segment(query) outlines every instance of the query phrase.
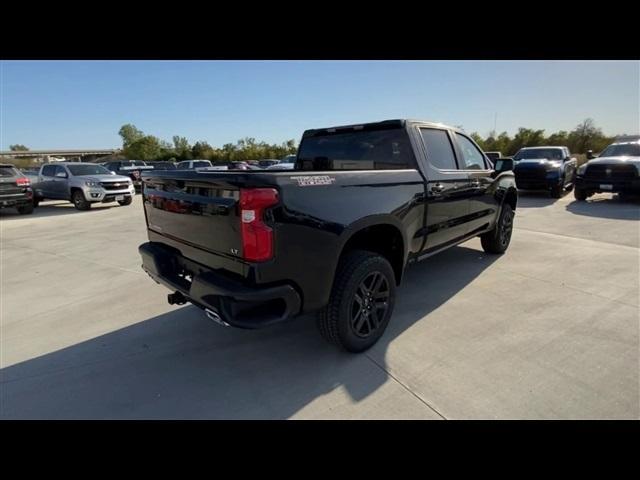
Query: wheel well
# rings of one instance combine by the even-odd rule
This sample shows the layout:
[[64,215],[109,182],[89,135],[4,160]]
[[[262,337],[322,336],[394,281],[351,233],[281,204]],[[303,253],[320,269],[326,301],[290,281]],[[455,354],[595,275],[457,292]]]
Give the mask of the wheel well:
[[[71,187],[70,190],[69,197],[70,195],[70,200],[73,200],[73,196],[75,191],[80,191],[82,194],[82,189],[78,187]],[[84,198],[84,194],[83,192],[83,196]]]
[[513,189],[509,189],[506,195],[505,202],[506,203],[510,205],[513,211],[517,210],[516,209],[517,201],[517,192]]
[[343,248],[341,254],[341,258],[348,252],[357,249],[371,251],[380,254],[388,260],[393,268],[396,279],[396,284],[400,284],[402,276],[404,264],[404,245],[402,236],[397,227],[386,224],[381,224],[364,228],[351,236]]

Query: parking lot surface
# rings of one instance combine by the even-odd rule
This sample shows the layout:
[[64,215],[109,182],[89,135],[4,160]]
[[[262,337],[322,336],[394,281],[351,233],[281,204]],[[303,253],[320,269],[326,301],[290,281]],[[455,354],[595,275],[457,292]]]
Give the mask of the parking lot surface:
[[382,340],[364,355],[341,353],[320,339],[311,316],[263,330],[242,330],[218,327],[193,306],[168,306],[166,289],[154,283],[141,269],[137,247],[147,239],[140,195],[127,207],[103,205],[81,213],[65,202],[44,202],[33,215],[19,216],[12,209],[0,212],[1,295],[0,302],[0,418],[165,419],[337,419],[640,419],[640,271],[640,203],[624,202],[611,195],[597,195],[587,202],[575,202],[571,193],[556,201],[543,194],[521,193],[511,246],[504,256],[484,255],[478,238],[410,267],[399,291],[394,315]]

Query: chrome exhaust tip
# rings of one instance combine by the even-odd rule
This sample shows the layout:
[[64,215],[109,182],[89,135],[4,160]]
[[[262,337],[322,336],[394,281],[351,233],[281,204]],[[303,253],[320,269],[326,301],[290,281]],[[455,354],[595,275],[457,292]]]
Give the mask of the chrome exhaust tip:
[[214,311],[209,309],[205,309],[205,313],[208,318],[218,324],[229,328],[230,324],[224,321],[217,312]]

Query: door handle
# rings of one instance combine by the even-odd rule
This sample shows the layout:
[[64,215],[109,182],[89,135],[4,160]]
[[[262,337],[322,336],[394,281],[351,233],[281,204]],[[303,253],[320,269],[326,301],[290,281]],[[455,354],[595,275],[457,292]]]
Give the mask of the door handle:
[[436,193],[441,193],[445,190],[445,186],[441,183],[435,183],[431,188],[431,192]]
[[478,180],[473,180],[470,182],[470,186],[473,188],[479,188],[480,186],[480,181]]

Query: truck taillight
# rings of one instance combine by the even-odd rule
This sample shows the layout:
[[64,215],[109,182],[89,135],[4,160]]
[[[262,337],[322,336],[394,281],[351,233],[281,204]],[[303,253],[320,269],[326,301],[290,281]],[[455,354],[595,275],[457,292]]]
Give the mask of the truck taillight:
[[262,261],[269,260],[273,255],[273,230],[263,222],[264,211],[278,202],[278,194],[277,190],[270,188],[255,188],[253,189],[240,189],[240,198],[241,234],[242,237],[243,259],[250,261]]
[[30,181],[28,178],[24,177],[21,177],[16,180],[16,185],[25,187],[30,185]]

